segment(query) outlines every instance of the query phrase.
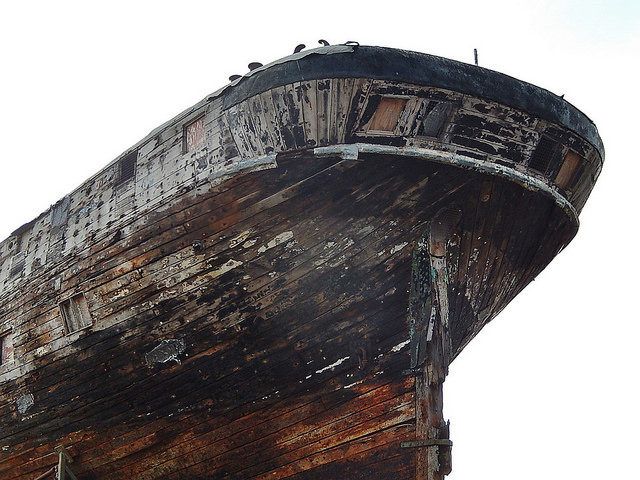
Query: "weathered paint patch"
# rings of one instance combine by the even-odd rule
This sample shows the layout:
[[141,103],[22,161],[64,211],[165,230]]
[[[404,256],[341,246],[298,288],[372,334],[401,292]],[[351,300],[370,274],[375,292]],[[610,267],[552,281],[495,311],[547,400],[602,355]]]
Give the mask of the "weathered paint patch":
[[407,340],[403,342],[394,346],[391,350],[392,353],[398,352],[401,350],[410,343],[410,340]]
[[318,374],[322,373],[328,370],[330,370],[340,365],[346,361],[350,358],[350,356],[346,356],[329,365],[318,370],[314,373]]
[[150,366],[156,363],[166,363],[170,361],[176,361],[179,365],[181,362],[179,357],[186,349],[186,343],[184,339],[165,339],[151,351],[145,354],[145,361]]
[[347,389],[351,388],[355,386],[363,383],[363,380],[358,380],[358,381],[348,384],[343,387],[343,389]]
[[265,245],[258,248],[258,253],[262,253],[283,243],[288,241],[294,237],[293,231],[287,231],[278,235],[271,240]]
[[222,275],[227,272],[232,270],[242,265],[244,262],[231,259],[224,264],[220,267],[218,269],[214,270],[207,275],[210,278],[216,278]]
[[230,248],[234,248],[238,245],[246,241],[248,237],[252,234],[252,230],[246,230],[241,233],[232,239],[230,241],[229,246]]
[[409,242],[403,242],[399,244],[394,246],[390,251],[391,256],[392,255],[400,251],[409,244],[407,243]]
[[15,403],[19,413],[23,415],[34,405],[35,401],[33,394],[27,393],[17,398]]

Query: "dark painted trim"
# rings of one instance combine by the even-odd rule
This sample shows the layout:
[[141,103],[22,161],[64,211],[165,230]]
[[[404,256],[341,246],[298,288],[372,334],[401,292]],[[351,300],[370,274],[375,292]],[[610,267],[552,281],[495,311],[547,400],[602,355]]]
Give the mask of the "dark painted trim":
[[595,125],[586,115],[564,99],[544,89],[492,70],[432,55],[383,47],[359,46],[350,51],[336,52],[321,54],[323,49],[317,49],[313,52],[300,58],[300,54],[280,60],[260,71],[255,71],[239,80],[224,93],[224,109],[228,108],[248,98],[273,88],[298,81],[331,78],[370,78],[403,82],[446,89],[497,102],[523,111],[571,130],[592,144],[604,159],[604,147]]

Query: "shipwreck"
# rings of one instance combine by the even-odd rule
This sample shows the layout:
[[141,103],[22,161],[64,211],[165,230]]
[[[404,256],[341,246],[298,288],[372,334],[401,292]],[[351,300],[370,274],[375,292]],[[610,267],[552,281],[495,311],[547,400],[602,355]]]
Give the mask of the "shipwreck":
[[0,477],[4,480],[64,479],[94,480],[441,479],[451,470],[451,441],[442,409],[442,387],[450,362],[572,239],[578,228],[578,217],[602,168],[604,149],[594,123],[561,96],[489,69],[425,54],[349,43],[304,50],[264,66],[252,64],[252,70],[167,122],[0,244]]

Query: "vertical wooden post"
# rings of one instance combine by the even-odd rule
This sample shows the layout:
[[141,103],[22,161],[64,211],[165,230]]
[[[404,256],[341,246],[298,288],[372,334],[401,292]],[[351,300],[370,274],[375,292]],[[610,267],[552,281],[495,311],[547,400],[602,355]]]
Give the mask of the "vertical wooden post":
[[431,344],[434,348],[428,350],[428,360],[421,368],[416,377],[416,439],[435,444],[417,447],[417,457],[416,480],[441,480],[451,471],[450,446],[441,441],[449,438],[449,428],[443,417],[443,384],[447,371],[444,354],[439,347],[441,346],[441,332],[434,332],[433,342]]
[[419,241],[414,254],[412,277],[412,291],[410,308],[411,322],[411,368],[416,377],[416,441],[414,445],[416,449],[416,480],[442,480],[451,470],[451,446],[449,440],[449,427],[443,416],[443,384],[446,377],[451,356],[451,341],[449,333],[449,310],[446,245],[460,219],[461,211],[453,208],[446,208],[439,211],[432,220],[427,234]]

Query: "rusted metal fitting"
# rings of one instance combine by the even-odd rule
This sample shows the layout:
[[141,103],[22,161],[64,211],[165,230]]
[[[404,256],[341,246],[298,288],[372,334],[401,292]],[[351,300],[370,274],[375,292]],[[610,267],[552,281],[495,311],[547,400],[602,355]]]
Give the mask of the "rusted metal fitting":
[[444,446],[451,447],[453,444],[451,440],[447,439],[426,439],[422,440],[406,441],[400,444],[401,448],[416,448],[423,447],[440,446]]

